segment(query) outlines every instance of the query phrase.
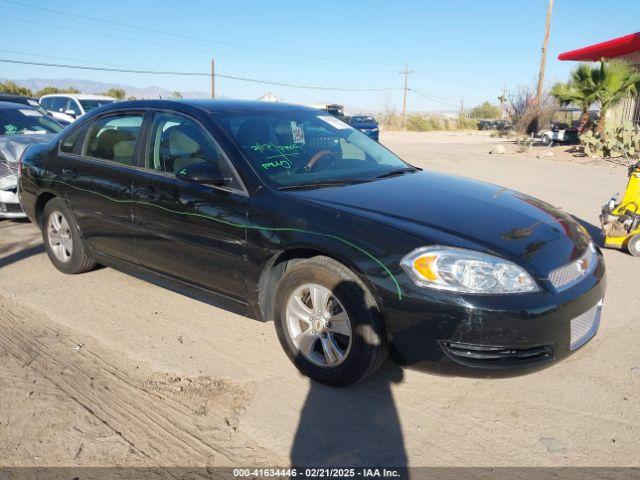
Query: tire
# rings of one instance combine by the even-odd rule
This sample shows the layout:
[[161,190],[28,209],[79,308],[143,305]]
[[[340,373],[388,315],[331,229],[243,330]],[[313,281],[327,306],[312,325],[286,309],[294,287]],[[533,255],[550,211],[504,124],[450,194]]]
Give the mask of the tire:
[[87,272],[95,268],[96,264],[88,255],[78,227],[73,216],[63,200],[59,198],[52,198],[45,206],[43,211],[42,232],[44,245],[50,260],[57,269],[66,274],[75,274]]
[[[276,288],[274,302],[275,326],[279,340],[288,357],[300,372],[319,382],[332,386],[343,387],[356,383],[376,371],[384,361],[387,351],[387,338],[376,301],[358,276],[342,264],[328,257],[319,256],[301,261],[286,271]],[[324,316],[318,315],[319,311],[314,304],[316,297]]]
[[549,146],[552,142],[550,137],[546,134],[544,134],[541,139],[543,145],[545,146]]
[[631,255],[636,257],[640,257],[640,234],[635,234],[637,235],[632,236],[627,243],[627,249]]

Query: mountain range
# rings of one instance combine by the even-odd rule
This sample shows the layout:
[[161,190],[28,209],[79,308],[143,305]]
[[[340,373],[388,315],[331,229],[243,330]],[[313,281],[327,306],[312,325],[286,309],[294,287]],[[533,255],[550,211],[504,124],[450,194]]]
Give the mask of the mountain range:
[[[61,88],[73,87],[79,90],[83,93],[91,94],[104,92],[112,88],[120,88],[125,90],[127,98],[131,96],[142,99],[161,98],[169,98],[173,92],[157,86],[139,87],[123,84],[103,82],[70,78],[64,79],[46,79],[34,78],[29,79],[12,80],[18,84],[28,88],[35,92],[43,87],[50,86]],[[182,96],[186,98],[209,98],[209,93],[200,91],[181,91]]]

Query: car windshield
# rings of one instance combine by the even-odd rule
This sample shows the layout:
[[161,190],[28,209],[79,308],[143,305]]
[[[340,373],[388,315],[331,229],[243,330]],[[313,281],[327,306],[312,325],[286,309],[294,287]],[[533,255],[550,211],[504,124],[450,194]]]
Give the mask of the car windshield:
[[384,175],[390,175],[397,171],[410,171],[415,169],[388,150],[356,129],[325,112],[317,111],[292,110],[288,111],[246,112],[222,112],[213,114],[216,120],[226,131],[266,183],[276,187],[321,186],[330,183],[368,181]]
[[89,112],[89,111],[102,106],[110,104],[115,102],[115,100],[101,99],[87,99],[83,100],[79,100],[80,103],[85,111],[85,112]]
[[49,117],[30,107],[25,106],[22,108],[6,108],[0,109],[0,135],[29,134],[35,134],[58,133],[63,127]]

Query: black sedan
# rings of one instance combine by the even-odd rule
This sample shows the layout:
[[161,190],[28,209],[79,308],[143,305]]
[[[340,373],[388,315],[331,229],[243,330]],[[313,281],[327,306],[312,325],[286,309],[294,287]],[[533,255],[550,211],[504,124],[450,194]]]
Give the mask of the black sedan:
[[41,227],[48,256],[58,269],[68,274],[88,271],[98,263],[159,279],[182,290],[198,294],[263,321],[273,320],[284,351],[302,372],[319,381],[334,385],[350,385],[376,370],[388,352],[402,365],[424,365],[470,371],[540,367],[567,356],[590,339],[598,328],[605,287],[603,258],[584,228],[570,216],[537,199],[504,188],[458,177],[423,171],[408,164],[370,138],[329,114],[293,105],[235,101],[152,101],[121,102],[96,109],[60,134],[53,143],[32,146],[21,159],[20,197],[26,214]]

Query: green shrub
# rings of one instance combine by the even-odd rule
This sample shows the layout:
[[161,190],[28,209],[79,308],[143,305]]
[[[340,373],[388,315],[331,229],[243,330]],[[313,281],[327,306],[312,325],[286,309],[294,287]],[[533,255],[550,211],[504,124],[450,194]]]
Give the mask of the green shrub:
[[434,130],[432,121],[423,115],[409,115],[406,121],[406,129],[410,131],[429,131]]

